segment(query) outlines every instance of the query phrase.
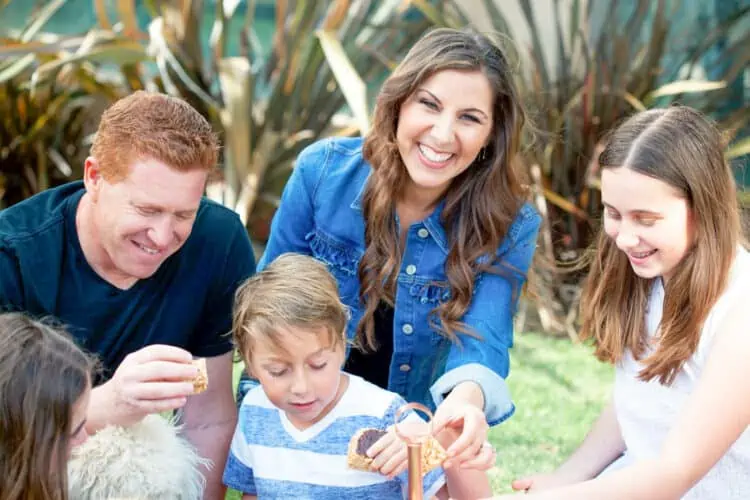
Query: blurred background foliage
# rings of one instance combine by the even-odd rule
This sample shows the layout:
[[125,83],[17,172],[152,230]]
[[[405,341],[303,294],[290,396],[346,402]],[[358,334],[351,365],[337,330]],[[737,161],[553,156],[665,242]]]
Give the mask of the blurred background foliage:
[[[211,181],[206,194],[239,212],[254,241],[261,245],[298,151],[322,136],[366,134],[376,89],[414,41],[433,26],[468,26],[497,33],[515,62],[516,74],[537,130],[526,143],[524,158],[535,196],[535,204],[544,217],[537,272],[542,279],[531,315],[521,314],[518,320],[535,319],[546,332],[574,336],[580,275],[557,272],[560,266],[575,259],[590,243],[599,219],[598,165],[595,160],[603,133],[633,111],[679,102],[693,106],[713,116],[727,133],[728,159],[734,163],[741,187],[750,183],[746,165],[750,150],[749,127],[750,0],[725,0],[697,3],[686,0],[581,1],[577,0],[392,0],[276,1],[104,0],[0,1],[0,209],[49,187],[78,177],[100,113],[110,102],[136,89],[156,90],[184,97],[213,123],[224,144],[219,174]],[[748,207],[750,200],[744,188],[740,195]]]

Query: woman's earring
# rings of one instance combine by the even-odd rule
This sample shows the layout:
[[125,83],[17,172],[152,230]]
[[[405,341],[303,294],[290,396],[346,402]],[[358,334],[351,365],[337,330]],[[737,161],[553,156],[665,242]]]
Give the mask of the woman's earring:
[[479,153],[479,161],[484,161],[486,158],[486,148],[484,147],[482,147]]

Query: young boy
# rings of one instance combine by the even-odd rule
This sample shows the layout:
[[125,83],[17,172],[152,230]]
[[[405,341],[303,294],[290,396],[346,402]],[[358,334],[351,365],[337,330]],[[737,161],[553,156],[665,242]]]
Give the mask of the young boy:
[[[345,360],[347,310],[339,299],[336,283],[324,264],[308,256],[288,254],[279,257],[264,270],[247,280],[237,291],[233,321],[233,337],[249,371],[261,384],[246,394],[240,408],[239,418],[224,474],[224,484],[244,493],[243,499],[267,498],[364,499],[402,499],[407,493],[406,455],[405,446],[393,439],[375,459],[380,471],[389,470],[389,475],[355,470],[346,466],[349,441],[362,428],[390,429],[396,413],[405,402],[400,396],[341,370]],[[491,495],[486,473],[474,470],[444,470],[439,467],[425,474],[423,481],[425,498],[479,498]],[[444,447],[457,437],[443,434],[438,437]]]

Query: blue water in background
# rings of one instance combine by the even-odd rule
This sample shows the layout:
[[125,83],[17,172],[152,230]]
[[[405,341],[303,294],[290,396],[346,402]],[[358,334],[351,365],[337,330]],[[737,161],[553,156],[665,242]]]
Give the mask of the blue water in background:
[[[45,25],[43,31],[66,35],[81,35],[99,26],[92,0],[68,0]],[[49,2],[35,0],[11,0],[10,4],[0,11],[0,37],[12,30],[20,30],[25,26],[34,10],[40,8]],[[253,28],[262,49],[260,54],[266,54],[270,47],[275,25],[275,1],[269,0],[256,2],[256,7]],[[227,45],[227,56],[239,55],[239,31],[243,23],[246,10],[246,2],[240,2],[229,25]],[[201,40],[208,56],[208,40],[215,17],[215,1],[205,1],[201,27]],[[152,18],[146,6],[140,1],[135,3],[139,28],[145,32]],[[114,23],[118,20],[114,2],[108,2],[110,23]]]

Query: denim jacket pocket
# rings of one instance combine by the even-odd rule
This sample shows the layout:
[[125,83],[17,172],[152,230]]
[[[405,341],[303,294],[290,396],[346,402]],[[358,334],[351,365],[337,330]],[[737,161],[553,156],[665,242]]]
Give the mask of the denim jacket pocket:
[[316,259],[326,264],[329,270],[337,281],[341,299],[348,307],[357,307],[359,300],[358,266],[364,251],[351,246],[324,232],[319,229],[315,229],[306,236],[313,255]]
[[435,311],[438,306],[450,299],[451,295],[450,287],[447,283],[435,282],[421,282],[417,281],[409,286],[409,293],[413,301],[418,312],[417,317],[427,318],[427,328],[430,333],[430,345],[434,346],[448,340],[444,335],[429,326],[429,320],[439,326],[439,319]]

